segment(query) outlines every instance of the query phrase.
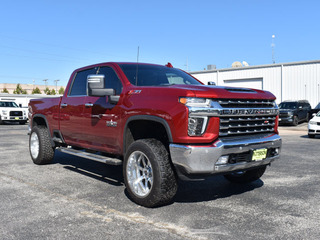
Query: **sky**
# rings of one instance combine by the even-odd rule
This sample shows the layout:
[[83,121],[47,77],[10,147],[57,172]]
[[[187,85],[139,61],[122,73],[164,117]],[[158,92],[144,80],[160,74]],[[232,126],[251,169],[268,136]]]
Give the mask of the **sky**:
[[1,4],[0,25],[0,83],[44,84],[44,79],[48,79],[47,85],[55,85],[54,80],[59,80],[58,85],[66,85],[72,72],[78,68],[96,63],[113,61],[136,62],[139,48],[139,62],[162,64],[169,62],[175,67],[190,71],[199,71],[204,69],[210,64],[216,65],[218,69],[229,68],[234,61],[245,61],[251,65],[272,64],[272,35],[274,35],[274,59],[276,63],[281,63],[314,60],[320,60],[320,13],[320,1],[270,0],[232,1],[228,0],[220,1],[185,0],[141,1],[120,0],[116,1],[78,0],[7,1],[2,0]]

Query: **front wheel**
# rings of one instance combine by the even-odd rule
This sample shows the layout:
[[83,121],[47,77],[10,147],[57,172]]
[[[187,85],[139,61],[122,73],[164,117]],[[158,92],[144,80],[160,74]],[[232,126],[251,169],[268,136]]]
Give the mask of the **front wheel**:
[[236,183],[247,183],[255,181],[261,178],[261,177],[264,173],[266,169],[266,166],[265,166],[254,169],[245,171],[241,171],[225,175],[224,176],[225,178],[231,182]]
[[297,126],[299,124],[299,120],[297,116],[294,116],[293,119],[293,124],[292,122],[293,126]]
[[132,200],[138,204],[147,207],[155,207],[169,203],[175,195],[177,191],[177,180],[171,165],[168,152],[164,145],[159,141],[155,139],[143,139],[134,142],[130,145],[124,160],[123,169],[124,180],[127,191]]
[[31,157],[34,163],[38,165],[48,164],[49,163],[53,160],[54,154],[54,150],[52,147],[50,140],[50,136],[47,128],[44,126],[38,125],[40,126],[34,126],[32,129],[29,140],[29,149]]

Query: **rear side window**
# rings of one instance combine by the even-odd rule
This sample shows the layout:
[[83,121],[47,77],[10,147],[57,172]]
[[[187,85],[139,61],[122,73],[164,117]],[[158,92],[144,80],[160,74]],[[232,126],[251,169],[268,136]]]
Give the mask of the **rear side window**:
[[120,95],[122,91],[122,84],[120,80],[117,75],[111,67],[102,67],[98,70],[100,71],[96,74],[103,74],[105,77],[105,88],[110,88],[115,89],[116,95]]
[[77,72],[72,85],[71,89],[69,93],[69,96],[80,96],[87,95],[87,76],[91,74],[96,74],[97,69],[95,68],[91,68],[93,69],[88,69],[83,71]]

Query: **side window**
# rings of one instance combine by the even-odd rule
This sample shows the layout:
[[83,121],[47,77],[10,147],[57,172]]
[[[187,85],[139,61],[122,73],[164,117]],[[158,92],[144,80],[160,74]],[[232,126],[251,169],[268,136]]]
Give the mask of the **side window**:
[[122,91],[122,84],[120,80],[117,75],[111,67],[101,67],[98,73],[98,74],[102,74],[105,75],[105,88],[110,88],[115,89],[116,95],[120,95]]
[[83,71],[77,72],[70,91],[69,94],[69,96],[76,96],[83,95],[87,95],[87,76],[91,74],[96,74],[96,68],[91,68],[93,69],[88,69]]

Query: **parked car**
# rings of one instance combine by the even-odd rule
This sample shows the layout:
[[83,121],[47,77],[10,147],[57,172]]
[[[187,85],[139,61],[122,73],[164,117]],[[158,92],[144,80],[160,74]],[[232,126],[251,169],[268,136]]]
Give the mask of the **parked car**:
[[11,101],[0,101],[0,123],[1,125],[4,121],[11,122],[17,122],[20,124],[25,124],[27,121],[27,111],[23,108],[19,107],[15,102]]
[[310,113],[310,117],[312,117],[312,114],[315,114],[313,113],[317,114],[320,110],[320,101],[317,106],[313,109],[311,109]]
[[290,124],[295,126],[299,124],[300,122],[304,121],[308,121],[310,116],[311,106],[307,100],[299,100],[297,101],[285,101],[280,103],[279,106],[279,123],[282,124]]
[[310,138],[314,138],[316,135],[320,135],[320,111],[309,121],[308,126],[308,135]]

